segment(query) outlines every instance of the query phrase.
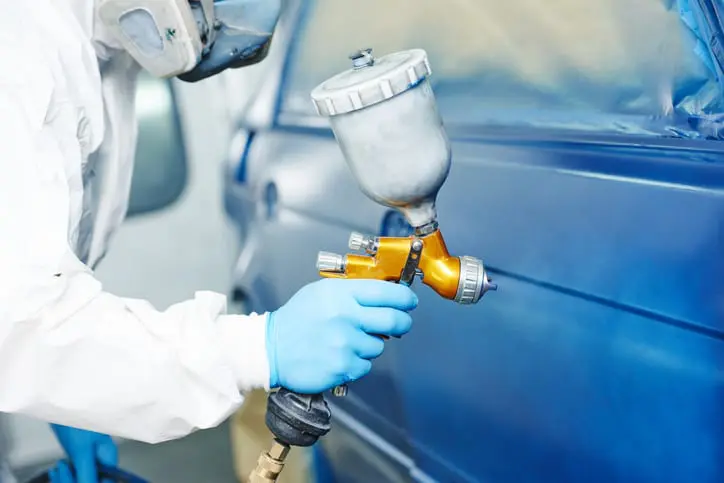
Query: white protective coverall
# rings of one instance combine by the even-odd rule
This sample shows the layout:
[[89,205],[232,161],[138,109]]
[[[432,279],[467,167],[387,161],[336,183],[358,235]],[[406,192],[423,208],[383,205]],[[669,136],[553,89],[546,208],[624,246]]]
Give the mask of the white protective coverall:
[[269,371],[265,346],[266,314],[249,316],[225,315],[226,296],[205,291],[164,311],[155,310],[147,301],[124,298],[106,292],[91,270],[102,257],[109,239],[124,217],[129,195],[136,135],[134,105],[137,65],[107,37],[94,17],[94,0],[4,1],[0,18],[0,353],[0,411],[25,414],[53,422],[147,442],[159,442],[184,436],[196,429],[216,426],[241,405],[243,391],[269,387]]

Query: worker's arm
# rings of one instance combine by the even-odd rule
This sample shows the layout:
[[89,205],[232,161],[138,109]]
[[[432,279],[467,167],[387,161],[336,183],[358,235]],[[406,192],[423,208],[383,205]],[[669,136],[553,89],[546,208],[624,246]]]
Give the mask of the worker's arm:
[[[145,301],[119,297],[104,291],[100,282],[74,254],[69,244],[70,208],[74,202],[66,178],[68,169],[80,183],[80,149],[75,142],[76,120],[48,108],[50,91],[43,89],[34,90],[0,79],[0,411],[26,414],[49,421],[149,442],[158,442],[183,436],[196,429],[216,426],[242,403],[241,391],[270,384],[265,345],[266,316],[225,316],[225,297],[216,293],[200,292],[193,298],[160,312]],[[142,278],[144,268],[140,259],[136,272]],[[58,135],[59,125],[68,135]]]
[[[194,298],[160,312],[144,301],[119,297],[107,292],[71,248],[81,199],[81,147],[75,137],[90,127],[77,124],[82,112],[63,96],[69,86],[55,76],[43,78],[43,64],[27,65],[18,53],[11,71],[0,69],[0,411],[23,413],[61,424],[154,443],[183,436],[195,429],[216,426],[241,404],[244,390],[275,385],[299,392],[316,394],[367,375],[372,360],[381,354],[385,345],[373,334],[398,337],[410,330],[412,321],[408,312],[417,306],[417,298],[409,287],[377,280],[321,280],[304,287],[271,316],[224,316],[225,297],[202,291]],[[17,82],[11,77],[16,73],[27,74]],[[139,259],[138,276],[143,276],[143,265]]]

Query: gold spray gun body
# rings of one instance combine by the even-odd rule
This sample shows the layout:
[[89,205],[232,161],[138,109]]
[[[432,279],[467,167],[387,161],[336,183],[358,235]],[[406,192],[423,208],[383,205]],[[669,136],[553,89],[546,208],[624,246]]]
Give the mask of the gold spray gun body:
[[317,267],[323,277],[336,278],[357,278],[376,279],[411,284],[416,274],[422,276],[422,281],[442,297],[464,304],[476,303],[484,292],[495,288],[476,259],[466,256],[459,257],[450,255],[439,227],[427,234],[415,234],[408,237],[374,237],[352,232],[349,241],[349,248],[353,250],[364,250],[368,255],[348,254],[343,256],[327,252],[319,252]]
[[[409,237],[377,237],[354,233],[349,238],[349,249],[367,253],[342,255],[320,251],[317,261],[317,269],[322,277],[376,279],[411,285],[417,275],[440,296],[461,304],[476,304],[487,291],[498,289],[488,277],[481,260],[470,256],[453,256],[448,251],[437,221],[436,197],[447,177],[451,166],[451,148],[428,81],[431,71],[425,50],[416,49],[394,53],[375,60],[368,48],[350,55],[354,67],[331,78],[314,89],[312,96],[317,112],[327,117],[347,163],[363,192],[378,204],[401,211],[415,232]],[[331,412],[322,394],[304,395],[281,389],[268,397],[266,423],[276,439],[271,450],[262,454],[249,479],[249,483],[269,483],[277,481],[290,446],[310,446],[330,430]],[[336,397],[347,394],[347,386],[339,386],[332,391]]]
[[[423,282],[444,298],[452,300],[460,304],[475,304],[487,290],[497,290],[497,286],[487,275],[482,264],[478,259],[468,256],[451,256],[436,222],[428,226],[429,231],[420,230],[408,237],[373,237],[354,232],[350,236],[348,245],[351,250],[364,250],[368,255],[349,254],[343,255],[327,252],[320,252],[317,261],[317,268],[322,276],[328,278],[375,279],[411,285],[416,275],[420,276]],[[345,396],[347,392],[347,385],[335,387],[333,391],[335,396]]]

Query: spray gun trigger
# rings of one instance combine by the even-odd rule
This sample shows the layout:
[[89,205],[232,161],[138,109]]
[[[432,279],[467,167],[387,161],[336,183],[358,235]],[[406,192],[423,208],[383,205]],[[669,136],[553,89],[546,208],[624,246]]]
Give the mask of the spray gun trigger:
[[423,241],[413,236],[410,250],[404,267],[400,277],[399,283],[403,284],[407,286],[411,286],[417,273],[421,254],[423,247]]

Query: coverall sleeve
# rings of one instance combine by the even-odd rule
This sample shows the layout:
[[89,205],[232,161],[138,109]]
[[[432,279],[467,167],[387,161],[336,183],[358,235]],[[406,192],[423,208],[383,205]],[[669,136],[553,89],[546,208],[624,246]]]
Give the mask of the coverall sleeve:
[[[269,372],[265,346],[266,314],[246,316],[224,315],[226,300],[222,294],[198,292],[195,297],[159,312],[146,301],[120,297],[106,292],[91,270],[74,255],[69,240],[71,195],[67,172],[80,174],[80,150],[69,158],[74,149],[62,144],[74,139],[75,123],[62,123],[72,132],[63,138],[47,124],[59,125],[48,99],[37,98],[53,93],[0,84],[0,411],[30,415],[44,420],[151,443],[183,437],[197,429],[214,427],[227,418],[243,402],[243,393],[253,388],[268,388]],[[139,264],[138,274],[143,277],[143,268]]]

